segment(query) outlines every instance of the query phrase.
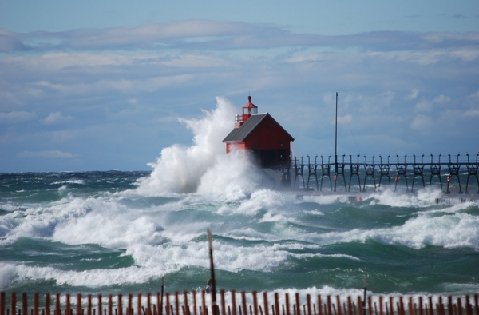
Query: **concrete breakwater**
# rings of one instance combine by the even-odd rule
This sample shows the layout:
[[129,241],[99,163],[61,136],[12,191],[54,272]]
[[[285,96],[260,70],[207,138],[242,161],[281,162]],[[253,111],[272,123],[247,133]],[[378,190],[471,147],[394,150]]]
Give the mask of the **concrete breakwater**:
[[47,293],[43,294],[35,293],[31,294],[23,293],[19,296],[13,292],[8,294],[0,292],[0,315],[51,315],[164,315],[270,315],[393,315],[479,315],[479,298],[477,294],[458,296],[411,296],[393,295],[389,296],[373,295],[360,295],[356,297],[347,296],[343,297],[317,294],[307,294],[303,296],[296,292],[286,292],[281,294],[276,292],[237,292],[233,289],[228,292],[222,289],[218,292],[219,299],[217,304],[216,295],[204,289],[199,292],[193,290],[189,292],[130,294],[111,294],[83,295],[79,293],[75,295],[57,293],[53,295]]

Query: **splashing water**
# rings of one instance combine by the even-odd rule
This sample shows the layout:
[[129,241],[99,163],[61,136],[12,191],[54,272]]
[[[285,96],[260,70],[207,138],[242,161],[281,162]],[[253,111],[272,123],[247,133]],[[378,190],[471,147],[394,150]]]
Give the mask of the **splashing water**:
[[141,194],[154,195],[166,193],[202,193],[225,194],[233,196],[241,196],[256,186],[254,174],[254,169],[248,173],[254,166],[245,152],[236,152],[230,155],[226,155],[224,145],[222,141],[232,128],[232,120],[235,112],[233,107],[226,99],[218,97],[216,110],[210,111],[204,111],[204,117],[197,119],[183,119],[179,120],[194,134],[192,146],[186,147],[175,145],[165,148],[161,152],[156,162],[151,164],[153,170],[150,176],[141,180],[138,190]]

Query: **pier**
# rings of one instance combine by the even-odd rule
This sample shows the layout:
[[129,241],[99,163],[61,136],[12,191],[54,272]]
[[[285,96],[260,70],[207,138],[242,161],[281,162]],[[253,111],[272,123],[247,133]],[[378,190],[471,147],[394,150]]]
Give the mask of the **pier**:
[[281,293],[277,292],[237,291],[233,289],[227,292],[223,289],[218,293],[220,303],[216,304],[216,295],[203,289],[199,291],[168,292],[125,294],[84,294],[79,293],[75,295],[65,294],[35,293],[31,294],[23,293],[19,296],[15,293],[0,292],[0,315],[184,315],[328,315],[479,315],[479,294],[456,296],[447,295],[423,296],[404,296],[396,294],[390,296],[374,295],[360,294],[356,296],[336,296],[307,293],[291,292]]
[[[292,173],[291,180],[291,185],[294,189],[298,189],[322,191],[329,188],[329,191],[352,191],[364,192],[368,189],[373,191],[382,186],[389,186],[397,192],[398,187],[405,187],[405,191],[411,192],[427,186],[436,185],[445,193],[479,193],[479,154],[473,155],[466,153],[453,155],[449,154],[445,155],[422,154],[386,156],[381,155],[369,157],[362,155],[345,155],[339,156],[336,163],[331,161],[332,156],[319,155],[293,158],[290,165],[286,166],[288,172]],[[323,188],[326,182],[328,188]]]

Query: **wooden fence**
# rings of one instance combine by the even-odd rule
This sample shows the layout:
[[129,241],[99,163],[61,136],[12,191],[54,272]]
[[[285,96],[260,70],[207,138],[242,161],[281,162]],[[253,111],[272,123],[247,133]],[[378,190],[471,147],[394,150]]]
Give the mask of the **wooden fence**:
[[219,302],[217,306],[214,298],[204,290],[179,293],[151,294],[105,295],[78,294],[74,295],[57,293],[53,295],[48,293],[42,294],[36,293],[29,295],[24,293],[19,296],[15,293],[0,292],[0,315],[152,315],[227,315],[394,315],[479,315],[478,294],[455,297],[449,296],[408,296],[369,296],[364,299],[360,295],[355,298],[326,295],[326,296],[306,294],[301,302],[299,293],[279,293],[255,292],[247,293],[243,291],[238,293],[234,290],[226,292],[222,289],[219,293]]

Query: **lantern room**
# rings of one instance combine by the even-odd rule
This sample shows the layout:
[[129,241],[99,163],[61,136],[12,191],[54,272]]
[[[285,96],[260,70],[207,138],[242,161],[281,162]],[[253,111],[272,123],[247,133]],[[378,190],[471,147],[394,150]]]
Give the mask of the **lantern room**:
[[242,126],[245,121],[253,115],[259,114],[258,113],[258,107],[252,103],[251,98],[251,96],[248,96],[248,101],[243,105],[242,110],[242,114],[237,114],[236,117],[236,123],[235,127],[237,128]]
[[272,168],[283,167],[290,164],[291,156],[291,143],[295,139],[269,114],[258,114],[258,107],[252,103],[251,96],[248,96],[248,100],[242,107],[242,113],[236,116],[235,128],[226,136],[223,141],[226,145],[226,152],[229,153],[234,150],[247,150],[251,152],[258,165],[265,168]]

